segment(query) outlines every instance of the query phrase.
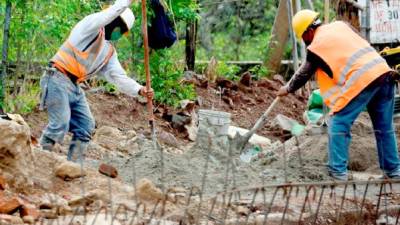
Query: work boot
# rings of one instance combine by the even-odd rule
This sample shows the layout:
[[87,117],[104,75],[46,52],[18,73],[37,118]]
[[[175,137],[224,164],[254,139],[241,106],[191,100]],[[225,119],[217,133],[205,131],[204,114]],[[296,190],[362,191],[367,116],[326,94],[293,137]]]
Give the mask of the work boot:
[[400,170],[398,170],[394,172],[389,174],[390,173],[386,173],[381,177],[379,178],[382,179],[400,179]]
[[51,139],[43,135],[42,135],[40,139],[40,144],[43,150],[49,151],[53,151],[54,146],[56,142]]
[[85,158],[84,155],[88,146],[89,142],[85,142],[78,140],[72,140],[70,144],[67,156],[67,160],[70,161],[76,162],[82,160],[82,162]]

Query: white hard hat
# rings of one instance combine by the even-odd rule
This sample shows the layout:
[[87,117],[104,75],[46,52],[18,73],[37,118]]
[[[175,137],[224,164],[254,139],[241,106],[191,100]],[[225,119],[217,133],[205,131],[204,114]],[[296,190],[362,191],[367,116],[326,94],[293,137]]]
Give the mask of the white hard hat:
[[128,30],[130,30],[133,26],[135,21],[135,17],[131,9],[129,8],[127,8],[120,16],[123,21],[124,21],[127,26]]

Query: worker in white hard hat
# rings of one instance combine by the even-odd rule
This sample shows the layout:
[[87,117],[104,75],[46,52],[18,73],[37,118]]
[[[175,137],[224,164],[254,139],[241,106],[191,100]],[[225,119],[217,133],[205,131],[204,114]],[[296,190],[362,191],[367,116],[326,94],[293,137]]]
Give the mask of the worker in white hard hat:
[[84,92],[78,84],[97,74],[102,75],[108,82],[115,84],[120,91],[130,96],[152,96],[154,91],[145,88],[132,79],[127,76],[118,59],[117,54],[112,42],[119,39],[133,27],[135,19],[133,12],[129,8],[133,0],[117,0],[115,4],[97,13],[87,16],[75,25],[67,39],[58,51],[54,57],[50,60],[49,67],[44,74],[41,80],[41,87],[42,91],[41,102],[41,109],[47,108],[49,123],[41,135],[40,143],[43,149],[51,151],[56,143],[62,143],[67,132],[71,132],[73,136],[67,157],[68,161],[76,158],[73,154],[78,152],[82,159],[83,154],[90,140],[95,127],[95,123],[87,102]]

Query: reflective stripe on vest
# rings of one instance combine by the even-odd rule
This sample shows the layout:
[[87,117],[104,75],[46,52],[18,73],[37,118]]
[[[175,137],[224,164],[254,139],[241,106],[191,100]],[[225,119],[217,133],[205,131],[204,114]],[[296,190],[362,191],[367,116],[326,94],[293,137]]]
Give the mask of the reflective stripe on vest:
[[325,61],[332,71],[333,78],[330,77],[320,69],[317,70],[317,78],[325,104],[331,109],[331,113],[337,112],[344,108],[347,104],[372,82],[377,78],[390,70],[385,60],[377,53],[375,49],[370,46],[368,42],[363,39],[346,24],[339,21],[330,24],[321,26],[317,30],[313,41],[308,49]]
[[114,48],[110,43],[105,40],[104,34],[104,30],[101,29],[97,38],[87,50],[83,52],[73,46],[68,40],[62,45],[57,53],[51,61],[55,63],[57,68],[60,68],[64,70],[77,77],[79,82],[85,80],[91,75],[97,73],[102,67],[108,63],[114,52]]

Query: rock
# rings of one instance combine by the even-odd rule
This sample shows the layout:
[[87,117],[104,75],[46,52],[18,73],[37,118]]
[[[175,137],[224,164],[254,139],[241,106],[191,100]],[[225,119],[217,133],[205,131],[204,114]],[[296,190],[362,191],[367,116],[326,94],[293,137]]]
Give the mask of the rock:
[[258,82],[258,86],[261,87],[267,88],[273,90],[277,90],[281,87],[278,86],[272,81],[268,79],[264,78],[263,80],[262,78],[260,82]]
[[137,196],[143,201],[147,201],[156,202],[164,199],[164,195],[161,190],[156,187],[150,180],[146,179],[142,179],[138,182],[137,191]]
[[46,210],[41,210],[41,215],[44,217],[42,218],[50,219],[54,219],[58,218],[58,216],[57,209],[44,209]]
[[110,165],[106,164],[102,163],[104,164],[101,164],[99,168],[99,172],[104,175],[108,176],[112,178],[114,178],[118,177],[118,172],[116,168]]
[[198,129],[195,122],[190,123],[189,125],[185,125],[185,129],[186,129],[188,135],[188,139],[193,142],[196,141],[197,137]]
[[120,130],[116,128],[107,126],[103,126],[98,129],[95,134],[93,138],[93,142],[97,143],[100,146],[109,150],[116,150],[122,141],[126,140],[127,139],[126,135],[125,137]]
[[30,224],[34,224],[35,222],[35,221],[34,217],[30,216],[25,216],[22,218],[24,223]]
[[1,200],[0,198],[0,214],[12,214],[17,211],[19,210],[19,209],[22,205],[22,201],[16,197],[10,198],[12,199],[7,199],[7,198],[3,196]]
[[88,193],[83,196],[79,196],[72,198],[73,199],[69,201],[68,204],[71,207],[81,206],[83,205],[87,206],[91,204],[97,200],[102,200],[106,201],[106,195],[104,191],[97,189]]
[[224,88],[230,90],[228,89],[237,90],[238,88],[238,86],[232,81],[225,78],[219,77],[218,79],[217,77],[216,83],[218,87]]
[[242,206],[238,206],[236,209],[236,213],[242,216],[247,216],[250,212],[249,208]]
[[[20,211],[20,217],[23,218],[28,217],[33,219],[34,222],[40,218],[40,211],[36,209],[37,208],[33,205],[29,204],[23,204]],[[25,219],[24,220],[25,222]]]
[[191,112],[193,111],[195,106],[195,102],[190,100],[183,100],[181,101],[180,102],[180,108],[190,113]]
[[24,224],[24,222],[20,217],[8,215],[2,214],[0,214],[0,224]]
[[222,99],[225,103],[229,105],[232,110],[234,108],[234,104],[232,99],[226,96],[223,96]]
[[177,148],[179,145],[178,141],[174,135],[165,131],[160,131],[157,136],[158,136],[158,140],[163,143],[170,146],[175,147]]
[[239,81],[239,83],[240,83],[248,87],[251,86],[252,77],[251,73],[247,71],[248,72],[243,73]]
[[5,190],[6,188],[6,181],[4,177],[2,176],[0,176],[0,190]]
[[47,193],[41,200],[39,204],[39,208],[42,209],[47,209],[60,208],[68,206],[68,201],[65,199],[57,195]]
[[0,132],[1,136],[0,141],[0,168],[2,171],[2,175],[7,181],[10,186],[16,189],[20,192],[25,192],[33,186],[32,176],[33,178],[34,164],[35,161],[31,144],[31,134],[29,126],[24,121],[20,115],[10,115],[12,121],[0,119]]
[[182,130],[183,127],[191,122],[191,117],[186,115],[176,114],[172,116],[172,127],[175,129]]
[[130,139],[134,139],[137,138],[137,134],[135,130],[130,130],[126,132],[126,138],[130,140]]
[[55,169],[55,174],[58,178],[59,177],[64,180],[70,180],[81,177],[86,175],[86,174],[85,170],[81,171],[81,167],[79,164],[71,162],[65,162],[63,163]]

